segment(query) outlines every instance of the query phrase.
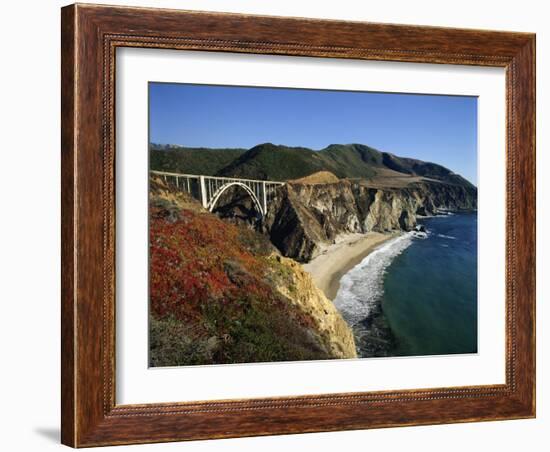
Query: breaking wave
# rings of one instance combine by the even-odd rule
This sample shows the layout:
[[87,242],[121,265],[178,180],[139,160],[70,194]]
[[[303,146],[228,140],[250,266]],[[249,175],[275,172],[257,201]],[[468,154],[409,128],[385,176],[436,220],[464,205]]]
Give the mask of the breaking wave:
[[396,256],[402,253],[412,242],[414,238],[413,233],[407,233],[385,243],[371,253],[341,278],[339,290],[333,302],[348,324],[353,327],[366,318],[383,294],[383,281],[386,270]]
[[437,234],[437,237],[443,238],[447,239],[456,240],[456,237],[442,234]]

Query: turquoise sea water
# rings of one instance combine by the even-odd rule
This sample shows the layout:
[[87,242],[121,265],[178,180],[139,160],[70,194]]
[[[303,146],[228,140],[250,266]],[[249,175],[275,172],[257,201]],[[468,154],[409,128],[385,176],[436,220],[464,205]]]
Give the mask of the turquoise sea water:
[[386,243],[343,277],[335,303],[354,330],[359,355],[363,357],[384,356],[411,356],[443,354],[477,353],[477,213],[439,215],[419,221],[427,229],[427,237],[422,238],[409,233]]

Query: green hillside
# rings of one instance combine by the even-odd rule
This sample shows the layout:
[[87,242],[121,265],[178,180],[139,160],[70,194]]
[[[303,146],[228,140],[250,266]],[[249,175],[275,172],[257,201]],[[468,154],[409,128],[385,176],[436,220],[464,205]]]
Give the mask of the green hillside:
[[266,143],[254,147],[244,153],[238,158],[224,168],[218,171],[217,175],[238,177],[254,179],[279,180],[285,180],[299,178],[313,173],[325,169],[326,164],[319,154],[310,149],[304,148],[281,146],[277,146],[270,143]]
[[160,171],[193,174],[213,175],[236,159],[247,150],[244,149],[237,149],[233,148],[223,149],[197,148],[190,148],[175,146],[171,146],[152,144],[150,147],[150,169]]
[[333,144],[318,152],[327,165],[332,165],[335,169],[334,174],[341,178],[370,178],[376,174],[375,168],[381,165],[381,161],[380,152],[365,145],[358,144],[344,145]]
[[400,157],[360,144],[333,144],[319,151],[301,147],[291,147],[269,143],[263,143],[248,150],[233,149],[186,148],[154,145],[151,149],[151,169],[186,173],[224,176],[279,181],[299,179],[321,171],[328,171],[340,178],[355,178],[368,179],[384,177],[389,173],[423,177],[462,186],[474,187],[470,182],[441,165],[409,158]]
[[360,145],[345,146],[341,145],[332,145],[320,151],[314,151],[307,148],[282,146],[267,143],[256,146],[242,154],[239,158],[218,172],[218,175],[258,179],[281,180],[289,180],[301,178],[320,171],[328,171],[340,178],[371,178],[375,173],[372,167],[372,158],[369,154],[370,148]]
[[295,148],[267,143],[256,146],[245,152],[237,159],[219,171],[217,175],[257,179],[280,180],[289,180],[301,178],[320,171],[328,171],[340,178],[359,178],[368,179],[385,174],[380,170],[391,170],[407,175],[424,177],[458,185],[473,187],[470,182],[441,165],[409,158],[402,158],[389,153],[383,152],[362,144],[351,144],[347,145],[333,144],[319,151],[314,151],[307,148]]

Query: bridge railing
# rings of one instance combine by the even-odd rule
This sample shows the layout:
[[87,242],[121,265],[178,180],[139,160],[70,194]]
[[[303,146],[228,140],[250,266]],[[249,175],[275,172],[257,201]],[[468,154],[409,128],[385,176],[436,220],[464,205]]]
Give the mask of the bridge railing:
[[184,177],[198,179],[202,177],[206,179],[215,179],[229,181],[251,182],[260,183],[265,183],[271,185],[277,185],[281,186],[286,184],[286,182],[275,181],[267,180],[261,180],[241,178],[220,176],[214,176],[200,175],[181,173],[166,172],[155,170],[150,170],[150,173],[161,176]]
[[167,183],[171,184],[180,190],[188,193],[202,202],[203,207],[212,211],[221,194],[232,185],[246,186],[255,203],[260,207],[261,214],[265,215],[271,197],[276,187],[285,185],[285,182],[238,178],[232,177],[223,177],[176,173],[151,170],[150,173],[160,177]]

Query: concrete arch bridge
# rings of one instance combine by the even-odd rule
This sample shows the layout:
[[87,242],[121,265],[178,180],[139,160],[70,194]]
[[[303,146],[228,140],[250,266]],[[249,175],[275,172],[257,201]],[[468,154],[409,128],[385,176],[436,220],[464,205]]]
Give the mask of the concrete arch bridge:
[[151,171],[152,174],[162,178],[165,182],[190,195],[199,200],[204,208],[212,212],[216,206],[223,193],[232,187],[236,186],[242,188],[251,198],[256,208],[262,217],[266,215],[270,202],[277,187],[284,185],[286,184],[282,182],[211,176],[184,174],[168,172],[155,171]]

